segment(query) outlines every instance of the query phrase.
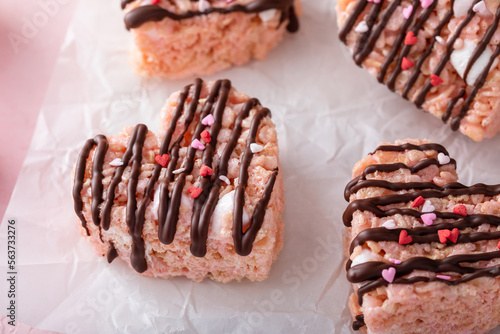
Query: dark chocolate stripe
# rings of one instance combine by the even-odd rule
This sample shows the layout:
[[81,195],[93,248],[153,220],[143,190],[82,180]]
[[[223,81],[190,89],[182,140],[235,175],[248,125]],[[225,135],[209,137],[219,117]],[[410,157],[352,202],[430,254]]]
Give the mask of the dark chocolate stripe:
[[455,196],[480,194],[488,196],[494,196],[500,194],[500,185],[493,185],[477,184],[470,187],[463,188],[461,187],[454,187],[454,183],[450,183],[442,187],[442,190],[427,190],[397,195],[391,195],[374,198],[359,199],[352,201],[344,212],[343,219],[345,225],[350,226],[353,214],[356,211],[370,211],[378,217],[385,217],[393,214],[390,210],[384,211],[377,207],[382,206],[400,203],[405,203],[413,200],[420,196],[424,198],[442,198],[448,196]]
[[[90,152],[96,144],[97,146],[94,156],[94,159],[92,171],[92,177],[99,180],[100,184],[96,186],[96,190],[92,189],[92,209],[98,210],[99,205],[102,201],[102,178],[103,160],[108,146],[106,138],[103,135],[99,135],[92,139],[87,140],[80,154],[76,164],[73,190],[74,210],[82,223],[82,227],[86,230],[87,235],[90,235],[85,218],[83,215],[83,203],[81,193],[85,176],[86,165]],[[95,219],[94,212],[92,215],[95,225],[99,226],[99,218]],[[96,182],[92,181],[92,186],[94,186]]]
[[235,245],[235,249],[236,253],[243,256],[248,255],[251,251],[253,242],[262,223],[271,192],[273,188],[278,171],[276,170],[272,173],[265,187],[263,196],[256,206],[251,221],[250,225],[245,233],[243,231],[243,221],[244,195],[248,180],[248,168],[252,159],[253,153],[250,147],[255,141],[256,136],[261,120],[265,117],[269,115],[269,109],[263,108],[256,113],[253,117],[246,143],[246,148],[241,159],[239,178],[239,183],[235,190],[234,201],[233,228],[233,237]]
[[142,229],[138,230],[136,222],[137,200],[137,186],[141,170],[143,148],[148,130],[146,126],[143,126],[138,129],[137,139],[134,143],[132,150],[132,163],[129,180],[128,181],[127,198],[126,215],[126,221],[132,240],[131,263],[133,267],[137,272],[141,273],[147,270],[147,263],[145,257],[144,241],[142,238]]
[[378,151],[389,152],[403,152],[407,150],[417,150],[421,151],[432,150],[439,152],[437,153],[442,153],[449,156],[448,151],[441,145],[434,143],[429,143],[418,145],[407,143],[399,145],[381,145],[377,147],[375,151],[369,154],[373,154]]
[[459,99],[463,97],[465,95],[465,91],[463,88],[458,95],[450,100],[448,103],[447,108],[445,114],[443,114],[442,118],[443,122],[445,122],[446,123],[449,119],[450,118],[454,108]]
[[[438,218],[445,219],[454,219],[453,223],[442,223],[424,227],[419,227],[411,229],[403,229],[399,228],[390,230],[384,227],[366,229],[360,232],[352,241],[349,250],[351,254],[355,247],[363,245],[368,241],[374,241],[378,242],[385,241],[389,241],[398,242],[401,231],[406,230],[408,235],[412,237],[412,241],[408,245],[436,242],[440,242],[437,231],[442,230],[451,230],[455,228],[462,230],[469,228],[474,228],[483,224],[487,224],[495,226],[500,226],[500,217],[489,215],[482,215],[478,214],[469,216],[462,218],[458,214],[443,212],[434,212]],[[487,240],[500,239],[500,232],[472,232],[470,233],[460,234],[457,240],[456,244]],[[411,215],[407,212],[411,209],[399,209],[396,214],[409,215],[420,219],[421,213],[415,210]],[[448,240],[446,244],[450,245],[455,244]]]
[[[412,45],[404,45],[398,58],[394,70],[391,74],[389,78],[387,83],[387,87],[392,91],[394,91],[395,87],[396,80],[398,76],[402,70],[401,66],[403,57],[406,57],[409,53]],[[423,24],[423,23],[427,21],[430,15],[437,5],[438,1],[433,1],[431,5],[423,11],[422,15],[418,18],[416,22],[409,30],[413,32],[415,37],[418,37],[418,34]],[[414,9],[412,13],[416,12],[416,6],[414,3]],[[403,40],[396,44],[398,45],[405,40]],[[404,36],[406,38],[406,32]]]
[[[342,42],[346,43],[346,39],[347,35],[352,29],[356,21],[359,16],[363,11],[368,3],[367,0],[358,0],[352,14],[349,16],[340,32],[339,33],[339,38]],[[381,4],[382,0],[379,4],[378,8],[380,8]]]
[[[473,6],[481,0],[475,0],[473,4],[468,11],[468,15],[459,25],[456,30],[448,41],[446,47],[446,51],[444,55],[432,73],[438,77],[445,66],[448,62],[454,49],[453,48],[455,42],[459,37],[462,31],[468,24],[472,19],[476,13],[473,10]],[[433,87],[431,83],[431,79],[429,78],[419,94],[416,98],[414,102],[418,107],[421,107],[425,100],[426,95],[430,90]]]
[[181,20],[203,15],[207,15],[213,13],[227,14],[235,12],[249,13],[259,13],[266,10],[275,9],[281,12],[280,24],[288,19],[287,29],[291,32],[296,32],[299,28],[298,19],[294,9],[293,0],[257,0],[245,5],[232,5],[226,8],[218,7],[211,7],[204,11],[189,11],[179,14],[171,12],[166,9],[156,5],[144,5],[133,9],[125,15],[125,24],[127,29],[132,29],[137,28],[147,22],[154,21],[160,21],[167,17],[174,20]]
[[359,67],[363,61],[372,51],[375,44],[386,25],[393,13],[400,4],[401,0],[393,0],[390,4],[386,9],[382,15],[379,22],[375,25],[364,47],[357,53],[353,55],[354,61]]
[[368,15],[365,20],[368,30],[365,32],[360,33],[357,40],[354,48],[353,55],[357,54],[361,52],[367,41],[372,31],[372,30],[382,6],[383,2],[380,0],[378,4],[373,4]]
[[407,99],[409,92],[418,78],[421,73],[421,69],[424,63],[429,56],[432,52],[434,45],[436,41],[436,37],[440,36],[442,30],[449,22],[453,16],[453,12],[451,9],[446,15],[440,22],[433,35],[429,45],[426,50],[418,59],[416,63],[414,68],[415,68],[410,77],[406,83],[401,94],[403,98]]
[[[206,238],[208,234],[208,230],[209,224],[203,225],[200,220],[200,215],[207,198],[209,195],[211,185],[210,178],[208,175],[204,177],[200,175],[199,177],[200,187],[203,191],[203,196],[199,196],[194,200],[193,211],[191,222],[191,253],[198,257],[203,257],[206,253]],[[211,142],[205,145],[205,150],[203,151],[202,160],[203,165],[213,168],[213,157],[216,147],[219,133],[222,126],[223,113],[226,105],[231,85],[230,81],[223,81],[218,98],[215,104],[213,115],[215,122],[210,128],[210,132]]]
[[[400,27],[400,31],[394,42],[393,46],[380,68],[377,78],[380,83],[383,83],[387,71],[391,63],[392,63],[404,41],[408,28],[415,17],[420,0],[413,0],[412,4],[413,8],[409,18],[405,20],[402,26]],[[393,74],[399,69],[401,69],[401,62],[402,58],[401,56],[398,63],[397,62]],[[437,1],[434,1],[431,6],[436,6]],[[432,9],[430,7],[426,10],[430,13],[429,9]]]
[[107,196],[105,201],[103,207],[101,214],[102,227],[104,230],[108,230],[110,225],[110,215],[112,206],[114,202],[116,188],[122,180],[122,176],[125,169],[128,165],[131,157],[132,157],[132,149],[135,144],[139,130],[146,126],[142,124],[138,124],[140,125],[135,126],[128,143],[127,148],[124,154],[121,159],[123,164],[115,169],[114,175],[107,190]]
[[[497,29],[500,17],[500,7],[498,7],[496,12],[494,21],[489,27],[480,42],[475,49],[468,62],[465,70],[463,76],[465,82],[469,73],[471,69],[477,60],[482,54],[488,45]],[[491,58],[496,58],[495,56]]]
[[487,65],[480,75],[477,79],[473,87],[465,101],[461,109],[460,114],[452,119],[451,123],[451,127],[454,131],[458,130],[461,121],[466,115],[468,111],[470,105],[471,105],[479,90],[485,83],[487,76],[492,65],[495,60],[500,54],[500,43],[496,48]]

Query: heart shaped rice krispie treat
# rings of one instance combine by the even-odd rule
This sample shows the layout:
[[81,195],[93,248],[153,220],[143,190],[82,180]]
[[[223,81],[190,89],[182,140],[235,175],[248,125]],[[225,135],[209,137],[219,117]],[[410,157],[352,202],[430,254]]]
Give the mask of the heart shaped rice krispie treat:
[[455,160],[451,159],[443,146],[427,141],[409,139],[398,141],[394,144],[383,144],[354,166],[352,180],[345,189],[345,197],[350,203],[344,213],[343,219],[347,232],[345,247],[348,260],[346,266],[348,280],[353,283],[354,292],[348,302],[355,321],[352,327],[365,333],[430,333],[486,333],[500,324],[500,185],[477,184],[469,187],[456,182]]
[[248,62],[253,58],[263,60],[274,47],[283,37],[286,30],[293,32],[298,30],[297,10],[300,5],[298,0],[122,0],[126,28],[131,30],[134,42],[133,61],[137,72],[144,76],[160,76],[170,78],[180,78],[195,75],[207,75],[235,65],[241,65]]
[[206,277],[223,282],[243,279],[264,280],[283,245],[283,184],[279,168],[277,136],[269,109],[262,107],[258,100],[236,91],[228,80],[205,83],[197,78],[194,83],[169,98],[162,112],[161,135],[157,137],[142,124],[128,128],[115,137],[96,136],[86,142],[76,165],[73,194],[76,213],[81,221],[81,232],[110,263],[117,255],[142,275],[164,278],[182,275],[199,282]]
[[339,37],[351,50],[356,64],[365,68],[382,83],[386,84],[389,89],[397,92],[417,105],[450,125],[453,130],[458,130],[476,141],[496,135],[500,129],[500,73],[498,59],[500,52],[500,32],[498,25],[500,18],[499,0],[339,0],[337,21],[340,29]]

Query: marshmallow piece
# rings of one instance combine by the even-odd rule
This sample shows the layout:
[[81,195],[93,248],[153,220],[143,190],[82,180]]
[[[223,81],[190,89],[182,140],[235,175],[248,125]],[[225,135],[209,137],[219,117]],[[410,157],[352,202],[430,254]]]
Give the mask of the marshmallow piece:
[[[453,51],[450,58],[451,63],[461,77],[463,78],[464,73],[468,62],[477,46],[476,42],[466,39],[463,40],[464,43],[463,48]],[[474,85],[476,80],[487,65],[489,60],[493,54],[492,50],[488,46],[486,48],[476,61],[474,63],[467,76],[466,84],[470,86]],[[492,67],[495,67],[498,60],[496,60]]]
[[474,0],[455,0],[453,6],[453,12],[455,17],[460,17],[466,15],[468,11],[474,2]]
[[270,9],[260,12],[258,14],[260,18],[264,23],[269,21],[273,19],[276,15],[277,11],[276,9]]

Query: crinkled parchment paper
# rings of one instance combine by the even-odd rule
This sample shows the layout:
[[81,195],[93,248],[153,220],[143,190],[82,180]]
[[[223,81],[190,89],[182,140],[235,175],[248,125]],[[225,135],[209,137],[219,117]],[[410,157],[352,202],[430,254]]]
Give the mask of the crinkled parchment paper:
[[[343,198],[343,190],[350,177],[353,164],[373,150],[379,142],[408,137],[428,138],[444,144],[458,163],[458,170],[463,183],[499,183],[500,137],[477,144],[390,92],[367,73],[355,66],[345,48],[336,38],[335,2],[330,0],[304,1],[300,32],[287,37],[269,56],[267,60],[228,70],[205,79],[229,78],[237,89],[257,98],[272,111],[279,135],[280,153],[286,192],[285,222],[286,226],[284,247],[268,279],[262,282],[241,281],[224,285],[207,280],[197,284],[184,278],[165,280],[140,277],[119,260],[107,264],[80,235],[71,194],[71,177],[73,165],[85,140],[99,133],[115,135],[125,126],[146,123],[154,132],[158,130],[160,108],[169,95],[193,80],[172,81],[138,78],[129,65],[130,34],[124,29],[118,0],[86,0],[79,3],[62,48],[45,102],[40,114],[30,149],[0,229],[0,245],[7,245],[6,219],[15,219],[17,228],[17,319],[33,327],[67,333],[350,333],[351,319],[346,305],[350,287],[345,278],[342,244],[343,227],[341,216],[347,204]],[[5,246],[0,248],[0,270],[7,273]],[[0,279],[1,294],[7,290],[6,279]],[[8,300],[2,295],[0,308],[5,311]]]

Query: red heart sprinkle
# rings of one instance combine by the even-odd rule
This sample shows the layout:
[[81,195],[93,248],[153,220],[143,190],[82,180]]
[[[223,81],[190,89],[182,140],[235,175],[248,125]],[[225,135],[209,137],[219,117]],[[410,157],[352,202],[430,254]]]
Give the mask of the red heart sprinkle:
[[460,232],[459,232],[458,228],[454,228],[450,233],[450,236],[447,238],[454,243],[456,243],[458,239],[459,235]]
[[152,0],[151,4],[154,5],[155,5],[161,2],[161,0]]
[[205,176],[210,175],[208,176],[213,175],[213,171],[212,168],[209,167],[205,165],[201,165],[203,166],[200,169],[200,175],[204,177]]
[[421,196],[418,196],[413,202],[411,206],[412,207],[414,208],[424,204],[425,203],[425,199]]
[[155,161],[163,167],[167,167],[166,166],[168,162],[169,158],[168,154],[164,154],[161,156],[156,154]]
[[453,212],[462,216],[467,216],[467,210],[465,206],[461,204],[453,208]]
[[500,250],[500,240],[497,245],[497,249],[498,247]]
[[406,35],[404,42],[405,45],[415,45],[417,42],[418,41],[416,36],[415,36],[413,31],[409,31]]
[[411,243],[413,239],[412,238],[411,236],[408,236],[408,234],[406,230],[402,230],[400,233],[399,238],[399,244],[403,245]]
[[438,230],[439,241],[442,243],[446,243],[447,239],[450,237],[451,233],[451,231],[449,230]]
[[413,67],[414,65],[414,63],[409,59],[405,57],[403,57],[401,64],[401,69],[403,70],[407,70]]
[[188,190],[189,193],[192,198],[196,198],[201,194],[203,190],[201,188],[195,187],[189,187]]
[[211,142],[211,138],[210,134],[208,130],[204,130],[201,134],[201,138],[205,143],[209,143]]
[[430,79],[431,77],[431,85],[433,86],[437,86],[442,83],[443,83],[443,80],[438,76],[434,74],[431,74]]

